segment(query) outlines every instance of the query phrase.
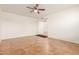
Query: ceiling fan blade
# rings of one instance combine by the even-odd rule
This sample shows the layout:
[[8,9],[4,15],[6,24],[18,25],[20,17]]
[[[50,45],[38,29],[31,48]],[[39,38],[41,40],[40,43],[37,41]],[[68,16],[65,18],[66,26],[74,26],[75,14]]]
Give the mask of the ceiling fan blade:
[[39,10],[37,13],[40,14]]
[[33,10],[30,11],[31,13],[35,11]]
[[45,9],[39,9],[37,10],[45,11]]
[[28,7],[26,8],[33,9],[32,7]]

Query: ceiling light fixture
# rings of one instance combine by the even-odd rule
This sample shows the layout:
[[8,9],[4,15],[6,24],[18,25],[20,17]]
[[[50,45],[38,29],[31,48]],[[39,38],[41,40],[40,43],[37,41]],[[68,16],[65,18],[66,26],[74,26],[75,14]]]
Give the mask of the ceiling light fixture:
[[33,11],[36,13],[39,11],[37,9]]
[[29,12],[34,12],[40,14],[40,11],[45,11],[45,9],[43,8],[39,8],[39,4],[35,4],[35,6],[31,7],[28,6],[26,7],[32,10]]

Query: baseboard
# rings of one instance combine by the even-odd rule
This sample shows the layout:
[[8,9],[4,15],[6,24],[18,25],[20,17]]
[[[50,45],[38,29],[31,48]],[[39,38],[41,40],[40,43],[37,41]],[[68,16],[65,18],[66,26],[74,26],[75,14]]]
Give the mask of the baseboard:
[[68,39],[62,38],[55,36],[48,36],[48,38],[54,38],[60,40],[67,41],[72,43],[79,44],[79,42],[77,41],[72,40]]
[[[20,38],[28,36],[35,36],[33,35],[20,35],[22,36],[17,36],[11,37],[1,38],[1,40],[5,40],[10,39]],[[36,34],[35,33],[35,35],[36,35]]]

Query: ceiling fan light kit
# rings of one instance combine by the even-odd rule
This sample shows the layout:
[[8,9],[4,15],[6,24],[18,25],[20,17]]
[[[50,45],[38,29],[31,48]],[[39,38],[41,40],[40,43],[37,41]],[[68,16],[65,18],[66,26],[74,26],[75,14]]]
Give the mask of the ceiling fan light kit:
[[34,10],[35,13],[39,12],[37,11],[39,10]]

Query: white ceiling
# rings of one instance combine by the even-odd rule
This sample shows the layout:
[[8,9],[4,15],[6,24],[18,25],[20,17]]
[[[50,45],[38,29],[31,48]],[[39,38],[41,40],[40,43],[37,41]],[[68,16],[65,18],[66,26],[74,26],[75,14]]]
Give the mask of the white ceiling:
[[35,5],[33,4],[1,4],[0,7],[2,10],[3,11],[10,12],[11,13],[15,13],[20,15],[33,17],[36,18],[41,18],[46,16],[50,14],[64,9],[76,6],[76,5],[62,4],[41,4],[40,3],[39,8],[45,8],[46,10],[45,11],[41,11],[41,13],[40,14],[34,13],[30,13],[31,10],[25,7],[30,6],[31,7]]

